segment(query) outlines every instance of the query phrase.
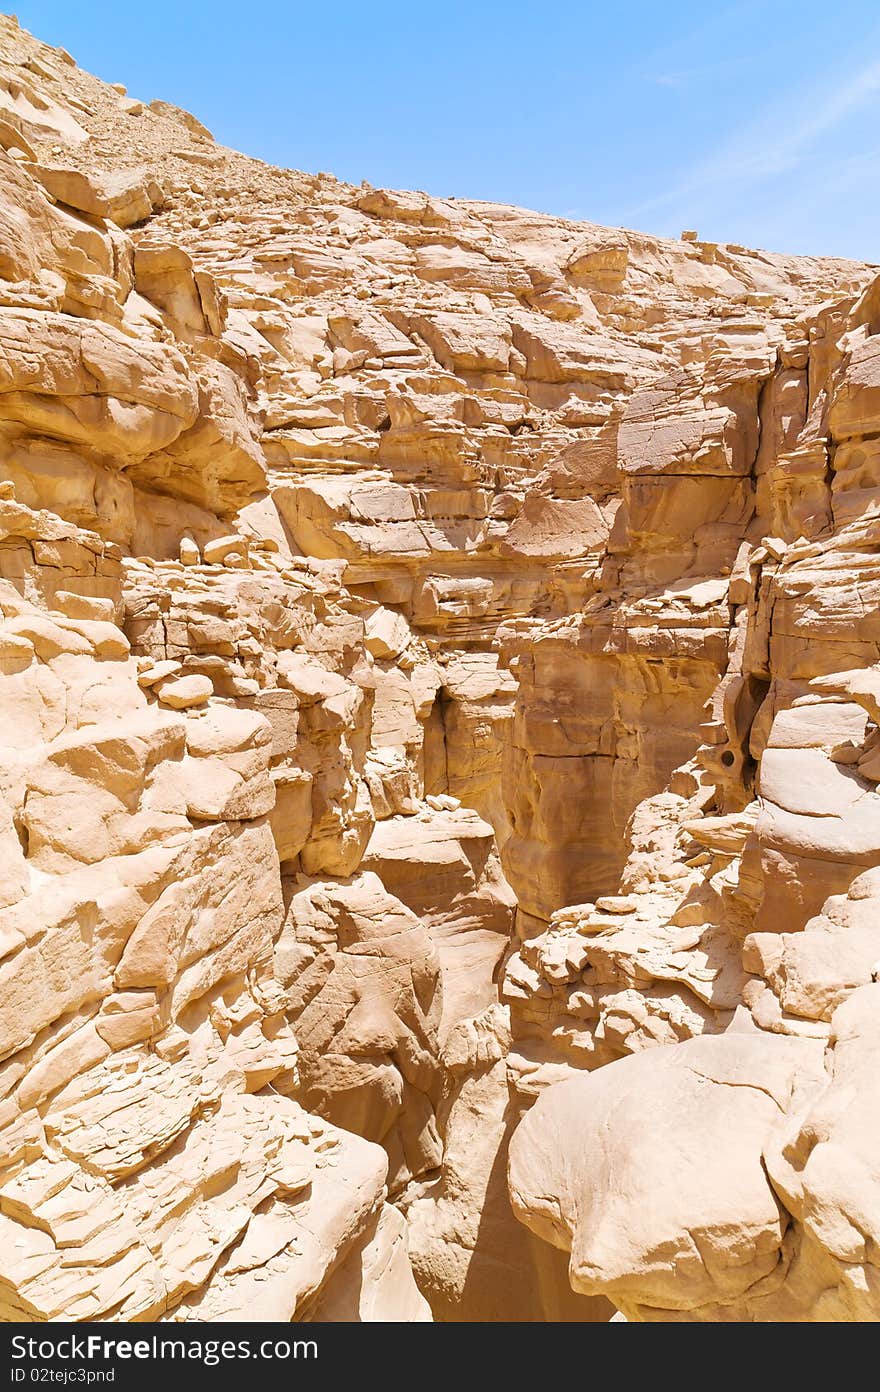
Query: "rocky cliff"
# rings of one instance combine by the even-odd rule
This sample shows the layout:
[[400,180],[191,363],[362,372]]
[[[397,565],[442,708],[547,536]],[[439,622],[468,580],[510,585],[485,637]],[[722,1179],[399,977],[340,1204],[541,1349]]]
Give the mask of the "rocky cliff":
[[880,1180],[872,1157],[880,1010],[874,898],[880,895],[880,283],[870,267],[613,230],[498,206],[346,184],[269,166],[218,146],[194,115],[104,83],[0,18],[0,1128],[0,1319],[607,1320],[876,1320]]

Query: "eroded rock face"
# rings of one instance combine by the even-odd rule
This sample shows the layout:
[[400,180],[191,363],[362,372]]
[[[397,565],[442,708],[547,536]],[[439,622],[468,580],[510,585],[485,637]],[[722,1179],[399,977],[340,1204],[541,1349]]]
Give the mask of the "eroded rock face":
[[789,1106],[797,1104],[797,1089],[821,1083],[822,1045],[816,1042],[731,1033],[643,1051],[602,1069],[550,1087],[519,1127],[510,1149],[510,1188],[515,1208],[534,1231],[571,1252],[569,1271],[573,1287],[588,1294],[608,1294],[629,1317],[674,1312],[696,1318],[717,1318],[718,1309],[735,1305],[745,1318],[777,1294],[785,1279],[786,1214],[765,1174],[763,1158],[781,1132]]
[[0,18],[0,1104],[0,1318],[34,1320],[606,1320],[616,1304],[630,1319],[876,1319],[870,1109],[875,965],[871,928],[880,853],[876,572],[880,298],[870,267],[601,229],[491,204],[451,201],[274,169],[218,146],[196,118],[164,102],[126,98]]
[[[629,825],[630,853],[616,894],[557,911],[548,930],[524,944],[509,964],[503,994],[511,1005],[515,1042],[510,1056],[525,1100],[551,1088],[515,1135],[509,1182],[522,1220],[570,1252],[574,1287],[610,1296],[629,1319],[876,1320],[871,1240],[876,1181],[864,1158],[870,1089],[855,1083],[871,1069],[875,958],[877,653],[871,599],[877,482],[873,462],[873,337],[878,327],[876,281],[858,298],[823,308],[805,321],[806,334],[785,345],[761,394],[761,443],[754,462],[754,514],[726,582],[730,619],[727,667],[709,701],[696,756],[674,772],[664,793],[640,804]],[[726,1073],[704,1086],[704,1049],[727,1070],[743,1068],[742,1094],[725,1100]],[[664,431],[665,450],[678,456],[689,425]],[[693,1178],[664,1197],[663,1176],[677,1170]],[[558,1171],[551,1184],[536,1177],[552,1150]],[[779,1068],[791,1070],[782,1092],[770,1085]],[[601,1065],[599,1073],[576,1083],[560,1080]],[[718,1159],[711,1163],[703,1149],[713,1136]],[[753,1117],[735,1119],[748,1097]]]

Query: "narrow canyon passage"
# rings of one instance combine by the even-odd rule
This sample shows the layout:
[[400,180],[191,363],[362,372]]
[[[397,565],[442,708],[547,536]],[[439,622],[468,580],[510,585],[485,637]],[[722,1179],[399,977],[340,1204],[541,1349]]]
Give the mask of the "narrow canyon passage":
[[197,118],[164,101],[138,102],[2,17],[0,21],[0,1158],[0,1320],[347,1321],[876,1320],[873,1120],[878,993],[874,898],[880,893],[880,567],[880,281],[873,266],[629,232],[488,203],[442,199],[275,168],[219,146]]

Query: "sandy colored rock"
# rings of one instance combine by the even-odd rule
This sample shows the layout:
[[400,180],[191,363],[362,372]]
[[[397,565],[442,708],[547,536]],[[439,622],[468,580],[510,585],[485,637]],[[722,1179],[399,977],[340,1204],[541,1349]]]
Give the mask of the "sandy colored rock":
[[696,1039],[681,1045],[645,1051],[590,1075],[551,1086],[522,1123],[511,1144],[510,1187],[514,1208],[531,1228],[571,1253],[569,1270],[574,1288],[588,1294],[608,1294],[626,1314],[657,1318],[661,1311],[690,1312],[699,1319],[703,1307],[731,1307],[743,1319],[781,1284],[779,1269],[785,1225],[761,1160],[772,1145],[797,1088],[821,1085],[821,1045],[736,1033],[719,1039]]
[[430,931],[406,906],[387,892],[376,875],[368,871],[344,883],[305,880],[295,882],[283,930],[275,948],[275,974],[287,994],[289,1011],[297,1017],[303,1099],[308,1105],[337,1124],[381,1143],[389,1153],[389,1186],[394,1193],[415,1176],[434,1170],[442,1159],[434,1116],[441,1084],[438,1037],[443,994],[438,953]]
[[162,680],[157,685],[157,694],[160,702],[174,709],[182,710],[203,705],[207,702],[213,693],[213,685],[208,677],[194,675]]
[[[108,219],[123,229],[147,219],[162,201],[162,193],[155,181],[144,173],[123,173],[106,175],[100,178],[91,177],[76,168],[36,164],[33,172],[53,198],[63,205],[94,216]],[[123,109],[131,115],[131,107]]]
[[872,266],[601,227],[526,210],[277,169],[216,144],[196,115],[102,82],[7,18],[0,18],[0,1053],[3,1062],[0,1315],[5,1321],[562,1321],[647,1320],[876,1321],[873,1065],[880,816],[880,571],[877,564],[880,283]]
[[436,941],[443,979],[443,1033],[459,1020],[477,1014],[494,1000],[494,973],[511,934],[514,901],[493,848],[492,828],[470,811],[437,811],[424,817],[393,817],[376,823],[362,865],[377,873],[390,892],[396,895],[431,929]]

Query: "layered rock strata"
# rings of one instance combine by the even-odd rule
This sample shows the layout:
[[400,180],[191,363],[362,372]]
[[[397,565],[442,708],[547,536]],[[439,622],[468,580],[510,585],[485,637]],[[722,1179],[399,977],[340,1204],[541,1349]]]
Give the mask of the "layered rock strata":
[[869,1114],[875,955],[872,945],[878,651],[873,612],[880,299],[871,267],[600,228],[505,207],[346,184],[265,165],[219,146],[196,118],[158,99],[146,106],[0,19],[0,974],[0,1318],[32,1320],[606,1320],[617,1306],[630,1319],[876,1319]]

